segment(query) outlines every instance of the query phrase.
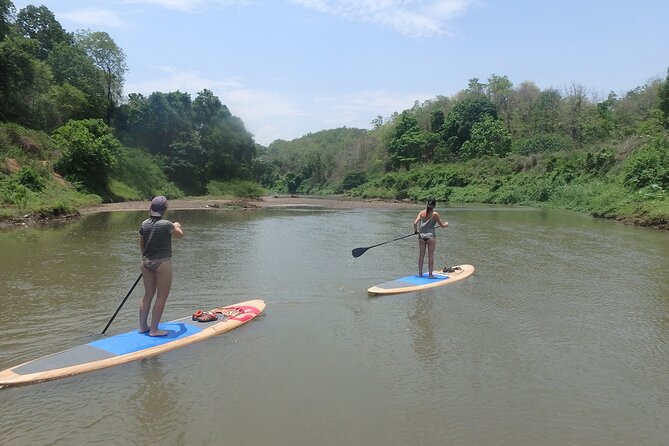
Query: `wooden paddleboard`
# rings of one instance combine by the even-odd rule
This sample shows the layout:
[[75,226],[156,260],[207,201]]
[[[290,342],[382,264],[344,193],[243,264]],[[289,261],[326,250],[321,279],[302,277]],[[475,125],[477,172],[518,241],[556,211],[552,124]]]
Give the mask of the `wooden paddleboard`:
[[228,317],[216,313],[216,319],[209,322],[193,321],[191,316],[158,325],[160,329],[168,331],[168,336],[152,337],[147,334],[141,334],[136,330],[100,339],[87,344],[24,363],[0,372],[0,387],[33,383],[60,378],[105,368],[152,356],[194,343],[228,331],[248,322],[261,313],[265,307],[265,301],[257,299],[218,308],[232,315]]
[[475,270],[474,266],[466,264],[455,266],[453,272],[434,271],[435,278],[428,278],[428,274],[424,274],[422,277],[417,275],[403,277],[387,282],[376,285],[368,289],[368,294],[373,295],[393,294],[413,292],[454,283],[472,275]]

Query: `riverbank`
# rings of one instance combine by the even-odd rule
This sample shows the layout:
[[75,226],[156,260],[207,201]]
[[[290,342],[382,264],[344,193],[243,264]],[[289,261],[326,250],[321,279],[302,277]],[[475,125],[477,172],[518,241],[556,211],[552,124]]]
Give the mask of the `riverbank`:
[[[291,196],[268,196],[260,198],[244,198],[226,199],[203,197],[197,197],[169,200],[169,209],[176,210],[231,209],[252,209],[277,207],[339,209],[377,208],[381,209],[404,208],[417,208],[421,205],[407,201],[371,199],[360,199],[334,196],[322,197],[290,195]],[[80,208],[77,213],[58,216],[37,214],[27,214],[23,216],[0,220],[0,229],[45,224],[63,224],[89,214],[120,211],[148,211],[150,203],[148,200],[98,204]]]
[[[366,199],[337,196],[305,196],[293,195],[279,196],[275,195],[258,198],[241,198],[229,199],[202,197],[193,197],[181,199],[174,199],[169,201],[169,208],[175,210],[230,209],[248,209],[288,207],[292,208],[351,209],[377,208],[382,209],[417,209],[422,208],[422,204],[404,200]],[[0,229],[25,226],[36,224],[63,224],[89,214],[106,212],[123,211],[148,211],[149,200],[98,204],[79,208],[78,213],[59,216],[37,215],[30,214],[10,219],[0,220]],[[669,222],[664,218],[650,218],[603,216],[595,217],[615,220],[624,224],[665,230],[669,230]]]
[[[420,205],[408,201],[367,199],[353,199],[345,197],[308,197],[293,195],[291,196],[268,196],[254,199],[250,198],[223,199],[211,198],[190,198],[169,200],[168,208],[175,210],[191,210],[236,208],[247,209],[281,207],[298,207],[336,209],[379,208],[411,208],[420,207]],[[85,207],[79,210],[81,215],[101,212],[149,210],[150,201],[134,201],[114,203],[107,203],[94,206]]]

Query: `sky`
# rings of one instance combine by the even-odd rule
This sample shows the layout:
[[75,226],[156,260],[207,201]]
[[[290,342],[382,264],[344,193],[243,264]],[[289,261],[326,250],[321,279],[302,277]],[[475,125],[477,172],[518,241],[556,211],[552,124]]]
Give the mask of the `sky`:
[[492,75],[507,76],[514,86],[529,80],[542,89],[553,88],[563,92],[574,84],[584,86],[593,99],[604,100],[610,91],[622,95],[653,80],[666,77],[669,66],[669,1],[665,0],[223,0],[65,0],[13,1],[17,11],[29,4],[47,6],[67,31],[87,30],[107,32],[126,55],[125,93],[186,92],[194,99],[202,89],[209,89],[242,121],[257,143],[267,146],[276,139],[290,140],[326,129],[343,127],[368,129],[378,116],[385,118],[438,96],[452,97],[465,88],[473,77],[484,83]]

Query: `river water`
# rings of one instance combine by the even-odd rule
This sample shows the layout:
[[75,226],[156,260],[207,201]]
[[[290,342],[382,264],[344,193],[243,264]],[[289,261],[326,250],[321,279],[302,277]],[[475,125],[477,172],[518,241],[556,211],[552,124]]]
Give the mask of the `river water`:
[[[208,340],[152,358],[59,380],[0,390],[0,445],[122,444],[219,445],[661,445],[669,442],[669,232],[636,228],[571,213],[523,208],[441,208],[451,227],[438,233],[437,267],[467,262],[476,266],[475,276],[455,284],[418,293],[368,298],[366,288],[396,277],[416,273],[416,240],[408,238],[371,249],[354,259],[350,249],[369,246],[410,233],[416,209],[290,209],[169,211],[167,217],[181,222],[187,237],[174,241],[175,280],[163,320],[177,319],[193,312],[260,297],[268,302],[265,313],[247,325]],[[59,227],[0,231],[0,369],[100,338],[100,333],[138,275],[138,227],[146,212],[94,214]],[[141,283],[107,331],[112,334],[134,329]]]

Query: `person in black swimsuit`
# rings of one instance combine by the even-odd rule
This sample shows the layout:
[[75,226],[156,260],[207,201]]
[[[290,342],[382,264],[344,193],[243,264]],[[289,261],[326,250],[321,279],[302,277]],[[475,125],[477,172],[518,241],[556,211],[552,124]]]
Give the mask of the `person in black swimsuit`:
[[434,266],[434,255],[436,244],[435,228],[437,225],[442,228],[446,228],[448,223],[441,220],[440,215],[433,209],[436,205],[436,199],[430,198],[427,202],[426,210],[420,211],[415,219],[413,224],[414,230],[419,236],[419,249],[418,264],[419,276],[423,277],[424,260],[426,249],[428,253],[429,278],[434,278],[433,272]]
[[[142,222],[140,229],[140,245],[142,256],[142,274],[145,292],[139,306],[139,333],[146,333],[150,336],[166,336],[168,332],[158,327],[172,284],[172,237],[181,238],[184,234],[179,222],[172,222],[162,218],[167,208],[167,199],[163,196],[157,196],[152,201],[149,214],[149,218]],[[156,298],[152,310],[150,326],[148,322],[148,315],[154,295]]]

